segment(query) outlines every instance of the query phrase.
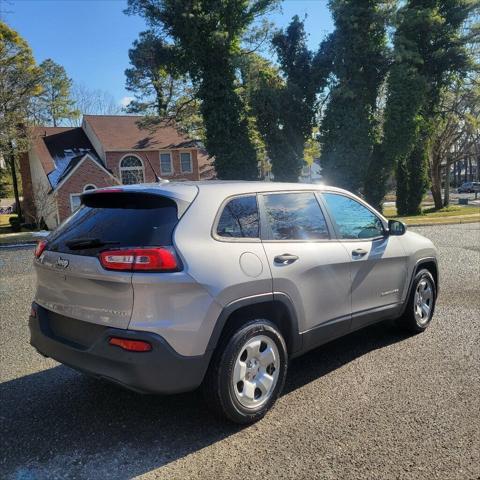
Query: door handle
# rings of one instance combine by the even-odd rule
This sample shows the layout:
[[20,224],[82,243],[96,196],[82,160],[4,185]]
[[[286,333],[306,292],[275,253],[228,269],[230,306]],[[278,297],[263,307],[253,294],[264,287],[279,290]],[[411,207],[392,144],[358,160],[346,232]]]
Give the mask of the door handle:
[[352,255],[355,257],[362,257],[368,253],[367,251],[361,248],[358,248],[352,251]]
[[278,264],[284,265],[288,265],[296,261],[299,257],[291,254],[285,253],[286,254],[279,255],[275,257],[274,258],[274,262]]

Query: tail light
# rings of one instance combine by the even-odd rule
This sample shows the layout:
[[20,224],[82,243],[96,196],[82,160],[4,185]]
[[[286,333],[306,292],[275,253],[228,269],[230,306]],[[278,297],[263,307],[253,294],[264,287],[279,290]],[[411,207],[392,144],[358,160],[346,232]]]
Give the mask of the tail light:
[[108,270],[127,271],[149,271],[156,272],[161,271],[165,272],[170,271],[179,271],[179,265],[174,249],[169,247],[155,247],[151,248],[143,247],[141,248],[130,248],[115,250],[108,250],[100,253],[100,261],[103,267]]
[[39,258],[45,249],[47,245],[47,241],[46,240],[42,240],[38,242],[34,252],[35,258]]
[[109,342],[110,345],[117,346],[123,349],[128,351],[141,352],[147,352],[152,350],[151,344],[145,341],[139,340],[131,340],[123,338],[115,337],[110,337]]

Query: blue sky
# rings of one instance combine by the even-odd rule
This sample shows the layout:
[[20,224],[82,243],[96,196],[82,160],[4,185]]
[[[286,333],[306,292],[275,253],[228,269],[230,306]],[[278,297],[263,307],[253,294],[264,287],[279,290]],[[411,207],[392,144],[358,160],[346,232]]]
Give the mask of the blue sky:
[[[127,0],[0,0],[0,8],[3,20],[20,33],[29,43],[36,59],[39,63],[46,58],[51,58],[65,67],[69,76],[75,81],[84,84],[92,89],[99,89],[109,91],[119,103],[132,94],[125,90],[124,70],[128,67],[128,50],[140,31],[146,28],[144,21],[140,18],[126,16],[123,12]],[[310,47],[315,50],[323,38],[333,27],[326,0],[284,0],[280,10],[269,15],[269,19],[280,27],[286,26],[293,15],[297,14],[301,17],[307,15],[306,24]]]

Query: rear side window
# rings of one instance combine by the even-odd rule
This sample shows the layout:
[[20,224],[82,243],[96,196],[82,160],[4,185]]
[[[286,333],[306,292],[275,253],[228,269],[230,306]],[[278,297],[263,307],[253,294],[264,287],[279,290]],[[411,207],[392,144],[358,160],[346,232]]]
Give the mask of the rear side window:
[[351,198],[341,195],[330,193],[324,193],[323,195],[338,231],[342,239],[365,239],[378,237],[384,235],[383,225],[381,221],[376,215],[363,205]]
[[264,201],[267,225],[270,230],[270,238],[277,240],[310,240],[329,239],[329,234],[325,219],[314,193],[310,192],[298,193],[272,194],[264,195]]
[[238,197],[231,200],[225,205],[217,225],[217,235],[221,237],[230,238],[259,238],[259,218],[256,195],[246,196]]
[[173,231],[178,221],[177,208],[176,202],[163,196],[137,193],[100,193],[83,196],[84,204],[56,230],[48,238],[48,250],[74,254],[92,256],[107,248],[113,248],[147,246],[167,246],[172,244],[172,237]]

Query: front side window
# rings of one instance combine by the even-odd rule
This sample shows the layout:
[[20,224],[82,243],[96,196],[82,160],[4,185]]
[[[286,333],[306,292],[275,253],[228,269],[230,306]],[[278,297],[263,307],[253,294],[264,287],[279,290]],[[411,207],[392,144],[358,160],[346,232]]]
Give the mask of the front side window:
[[122,184],[128,185],[131,184],[144,183],[144,170],[142,161],[138,157],[134,156],[126,156],[121,160],[120,165],[120,175]]
[[183,152],[180,154],[181,166],[181,171],[184,173],[191,173],[193,172],[191,155],[190,152]]
[[329,234],[325,219],[315,195],[313,192],[299,192],[297,193],[292,193],[272,194],[264,195],[264,201],[267,224],[270,230],[270,237],[275,240],[316,240],[329,239]]
[[346,239],[365,239],[378,237],[384,235],[383,225],[380,219],[366,207],[355,200],[342,195],[331,193],[324,193],[323,196],[327,204],[341,238]]
[[259,238],[259,217],[256,196],[252,195],[235,198],[229,201],[225,206],[223,210],[217,226],[217,235],[222,237],[231,238]]
[[163,174],[170,175],[173,173],[173,169],[171,157],[170,153],[161,153],[160,156],[160,161],[161,173]]

